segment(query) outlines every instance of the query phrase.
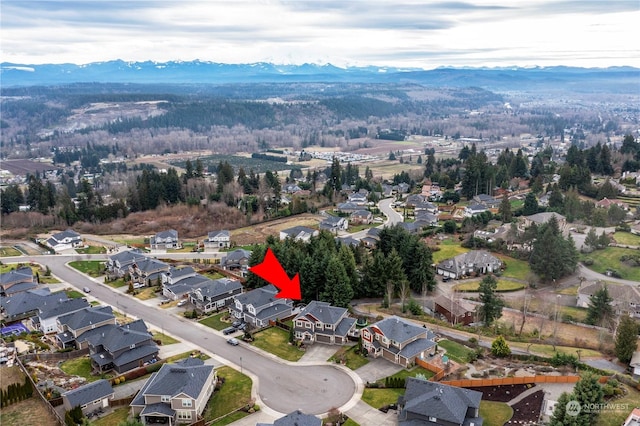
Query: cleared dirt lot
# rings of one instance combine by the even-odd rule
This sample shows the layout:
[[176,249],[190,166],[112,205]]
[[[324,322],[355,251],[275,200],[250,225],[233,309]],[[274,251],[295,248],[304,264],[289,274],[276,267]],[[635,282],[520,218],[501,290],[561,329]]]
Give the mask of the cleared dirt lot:
[[[56,425],[55,419],[45,407],[45,403],[35,396],[29,399],[19,402],[3,408],[0,414],[0,425],[6,426],[44,425],[42,426]],[[9,385],[13,383],[23,383],[25,376],[21,369],[17,366],[5,367],[0,368],[0,382],[2,389],[6,390]]]
[[278,237],[281,230],[297,226],[304,226],[316,228],[322,219],[320,215],[304,214],[289,218],[285,218],[241,228],[236,229],[231,231],[231,240],[237,245],[247,245],[257,243],[264,243],[267,236],[272,235]]

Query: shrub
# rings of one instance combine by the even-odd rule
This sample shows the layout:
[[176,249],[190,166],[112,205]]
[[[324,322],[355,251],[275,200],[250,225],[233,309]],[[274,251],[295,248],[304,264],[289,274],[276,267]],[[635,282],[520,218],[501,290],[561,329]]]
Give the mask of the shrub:
[[583,264],[586,266],[592,266],[594,264],[594,260],[591,258],[586,258],[583,260]]

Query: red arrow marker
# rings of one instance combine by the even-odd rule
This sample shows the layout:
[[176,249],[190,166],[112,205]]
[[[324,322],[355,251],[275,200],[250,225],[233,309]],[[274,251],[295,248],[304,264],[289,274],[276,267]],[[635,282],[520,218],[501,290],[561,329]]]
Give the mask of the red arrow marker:
[[265,280],[277,287],[281,291],[275,296],[278,298],[286,298],[296,300],[301,300],[301,291],[300,287],[299,274],[290,279],[286,272],[270,248],[268,248],[264,258],[263,262],[255,266],[249,268],[250,271]]

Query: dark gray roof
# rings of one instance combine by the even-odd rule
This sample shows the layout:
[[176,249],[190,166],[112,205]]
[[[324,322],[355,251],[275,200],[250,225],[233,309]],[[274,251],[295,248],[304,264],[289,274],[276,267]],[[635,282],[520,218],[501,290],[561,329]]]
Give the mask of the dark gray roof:
[[380,233],[381,229],[377,227],[373,227],[375,228],[369,228],[366,233],[367,236],[375,238],[378,238]]
[[242,249],[237,249],[230,252],[223,258],[221,263],[223,264],[236,263],[242,259],[244,258],[248,259],[251,255],[251,251],[246,250]]
[[294,319],[294,321],[304,317],[313,322],[319,321],[325,324],[336,324],[347,312],[347,308],[336,307],[332,306],[327,302],[316,301],[314,300],[309,303]]
[[552,218],[550,217],[555,217],[558,222],[566,221],[566,217],[555,212],[541,212],[543,213],[538,213],[525,217],[530,221],[541,224],[548,222]]
[[487,210],[487,207],[483,205],[479,204],[472,204],[466,207],[468,209],[472,211],[483,211]]
[[143,415],[161,415],[172,417],[175,415],[175,410],[172,409],[168,403],[157,403],[146,405],[140,414]]
[[346,202],[344,203],[339,203],[337,206],[337,210],[351,210],[356,211],[361,209],[362,207],[359,205],[355,203],[350,202]]
[[3,285],[19,282],[33,282],[33,270],[29,267],[22,267],[17,269],[6,272],[0,275],[0,286],[5,286]]
[[156,239],[166,239],[168,238],[176,240],[178,239],[178,233],[176,230],[170,229],[171,230],[167,230],[156,233],[155,236]]
[[113,359],[114,365],[118,367],[124,366],[136,360],[141,360],[147,358],[152,355],[156,355],[159,353],[159,349],[157,345],[153,344],[145,344],[147,345],[138,346],[132,349],[130,349],[124,352],[119,356]]
[[108,258],[114,262],[118,262],[122,264],[129,264],[134,262],[138,259],[146,257],[142,251],[138,249],[133,249],[114,254]]
[[322,222],[322,223],[330,225],[336,225],[345,220],[346,219],[341,217],[335,216],[327,216]]
[[403,347],[400,351],[400,355],[406,358],[411,358],[430,348],[435,346],[437,344],[433,340],[421,338],[410,343]]
[[155,372],[150,375],[150,376],[135,396],[129,406],[145,406],[145,398],[144,396],[148,387],[153,383],[155,377],[159,373]]
[[4,293],[8,296],[9,296],[20,293],[37,288],[37,284],[33,282],[23,282],[15,284],[14,284],[4,289]]
[[459,274],[461,269],[466,265],[473,264],[475,268],[484,265],[496,265],[501,264],[501,260],[484,250],[473,250],[448,259],[444,260],[438,264],[438,268],[444,269]]
[[66,392],[62,394],[62,397],[67,399],[71,407],[81,406],[92,402],[101,399],[112,396],[114,392],[109,381],[103,379],[90,383],[86,384],[75,389]]
[[129,347],[133,344],[139,344],[143,342],[151,340],[151,335],[148,331],[147,327],[143,320],[138,320],[122,326],[119,325],[109,324],[87,331],[78,337],[77,341],[82,342],[88,340],[92,346],[102,345],[108,351],[112,353],[124,348]]
[[291,313],[291,306],[283,299],[276,299],[281,302],[277,302],[272,306],[267,307],[261,310],[257,309],[256,318],[263,320],[274,318],[283,318],[289,316]]
[[348,318],[343,318],[335,329],[335,335],[342,336],[346,336],[350,329],[352,328],[356,321],[356,319],[347,317]]
[[204,297],[214,298],[218,296],[242,289],[241,283],[237,280],[226,278],[222,278],[214,280],[210,280],[203,282],[196,287],[202,295]]
[[40,312],[38,316],[41,318],[48,318],[55,317],[70,313],[90,306],[86,299],[82,298],[70,299],[63,299],[61,298],[52,302],[46,301],[45,304],[40,306]]
[[70,229],[57,233],[51,236],[55,239],[55,240],[60,241],[66,238],[78,239],[82,237],[81,236],[80,234]]
[[349,246],[358,246],[360,243],[360,241],[350,236],[345,236],[347,237],[338,237],[337,239],[341,244]]
[[218,230],[216,231],[209,231],[208,234],[208,239],[210,240],[217,237],[229,238],[231,233],[227,230]]
[[401,343],[421,335],[425,334],[427,330],[408,321],[397,316],[391,316],[373,324],[370,327],[378,328],[384,335],[388,339]]
[[175,267],[170,265],[169,270],[165,273],[171,277],[174,283],[178,281],[180,277],[188,276],[197,272],[191,266],[179,267]]
[[[482,392],[446,385],[435,382],[409,377],[406,381],[406,391],[404,397],[401,397],[404,404],[403,411],[414,413],[423,416],[435,417],[439,420],[451,422],[455,424],[462,425],[465,421],[468,408],[479,408]],[[482,419],[478,418],[477,424],[482,424]]]
[[5,313],[9,316],[13,316],[23,314],[35,310],[41,306],[48,304],[50,305],[61,299],[65,300],[69,299],[64,292],[50,293],[48,286],[40,289],[30,290],[8,297],[4,297],[0,298],[0,306],[4,307]]
[[354,211],[351,215],[353,217],[367,217],[373,214],[370,211],[361,209],[361,210]]
[[161,270],[168,270],[168,265],[166,263],[152,258],[144,257],[145,258],[139,259],[135,262],[135,264],[139,270],[140,269],[143,272],[149,272]]
[[308,227],[302,226],[293,226],[295,227],[288,228],[281,231],[281,232],[286,234],[291,237],[296,237],[300,235],[301,234],[307,234],[311,235],[315,232],[317,232],[313,229]]
[[322,426],[322,420],[312,415],[302,413],[299,409],[280,418],[274,421],[273,426]]
[[235,296],[235,299],[240,302],[244,306],[249,305],[253,305],[257,310],[261,307],[274,302],[278,300],[275,296],[279,291],[274,285],[268,285],[263,287],[255,289],[245,293]]
[[62,325],[67,325],[68,329],[75,330],[92,325],[94,325],[115,318],[115,317],[110,306],[98,306],[96,307],[88,307],[75,312],[58,317],[58,322]]
[[183,393],[195,399],[198,397],[206,383],[207,379],[215,367],[211,365],[204,365],[188,366],[177,364],[163,364],[161,368],[156,375],[151,378],[152,381],[145,390],[145,395],[164,395],[175,396]]

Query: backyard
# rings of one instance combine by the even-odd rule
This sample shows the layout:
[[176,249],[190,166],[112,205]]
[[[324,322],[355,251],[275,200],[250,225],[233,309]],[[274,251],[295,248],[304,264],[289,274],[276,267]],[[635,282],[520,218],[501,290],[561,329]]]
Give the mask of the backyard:
[[89,358],[87,356],[81,357],[67,360],[60,364],[60,369],[65,373],[69,375],[73,375],[83,377],[89,382],[92,382],[100,379],[100,377],[92,375],[91,362]]
[[513,414],[513,409],[507,404],[503,402],[481,400],[480,405],[480,416],[484,419],[483,425],[488,426],[503,426],[506,422],[510,420]]
[[328,361],[333,362],[344,359],[346,368],[347,367],[352,370],[356,370],[356,369],[365,365],[369,362],[369,359],[363,356],[356,353],[357,350],[357,346],[344,346],[337,351]]
[[[217,371],[218,378],[224,378],[225,381],[219,390],[215,391],[211,397],[203,414],[203,416],[207,421],[211,421],[234,411],[247,405],[251,400],[251,392],[252,382],[249,377],[227,366],[222,366]],[[240,411],[222,419],[212,424],[216,425],[226,425],[247,415],[245,411]]]
[[452,360],[461,364],[466,364],[469,360],[469,355],[473,353],[473,350],[463,345],[453,341],[447,340],[438,340],[438,346],[446,350],[446,355]]
[[254,339],[252,345],[275,355],[283,359],[294,362],[299,360],[304,355],[304,351],[289,343],[289,333],[282,329],[275,327],[271,327],[253,335]]
[[613,234],[613,237],[617,244],[627,245],[640,246],[640,235],[635,235],[628,232],[624,232],[618,231]]

